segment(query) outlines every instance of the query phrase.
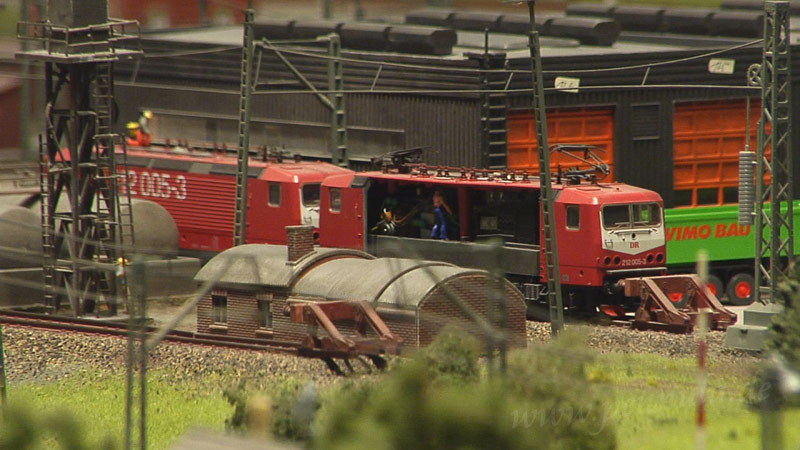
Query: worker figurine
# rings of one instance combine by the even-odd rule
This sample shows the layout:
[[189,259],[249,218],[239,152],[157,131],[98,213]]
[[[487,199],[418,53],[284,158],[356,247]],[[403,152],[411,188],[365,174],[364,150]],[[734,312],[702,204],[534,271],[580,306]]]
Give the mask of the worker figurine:
[[389,199],[384,202],[380,216],[381,220],[369,231],[379,234],[386,235],[397,235],[400,227],[402,227],[406,221],[418,212],[416,207],[401,217],[397,215],[397,208],[398,210],[397,200],[393,199]]
[[448,239],[446,225],[446,219],[442,209],[446,210],[448,214],[452,215],[452,211],[445,201],[444,197],[441,191],[436,191],[433,196],[434,217],[435,221],[432,231],[431,237],[434,239],[441,239],[446,240]]
[[149,127],[149,122],[153,117],[153,113],[149,110],[143,110],[138,120],[139,129],[137,134],[137,138],[140,146],[149,146],[151,142],[151,131]]
[[130,122],[126,125],[129,136],[127,140],[128,145],[145,147],[150,145],[151,141],[151,132],[149,126],[149,120],[153,118],[153,113],[148,110],[144,110],[141,114],[137,122]]
[[133,146],[139,146],[138,136],[139,138],[139,126],[138,122],[132,122],[127,123],[126,127],[128,132],[127,144]]
[[117,278],[118,282],[119,296],[124,299],[127,299],[128,291],[127,293],[126,267],[129,262],[126,258],[119,257],[117,261],[115,274]]

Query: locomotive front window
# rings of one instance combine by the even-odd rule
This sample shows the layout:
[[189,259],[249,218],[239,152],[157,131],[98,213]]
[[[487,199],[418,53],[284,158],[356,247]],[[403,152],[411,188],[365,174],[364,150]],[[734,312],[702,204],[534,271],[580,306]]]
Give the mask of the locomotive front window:
[[602,216],[603,218],[603,226],[607,229],[616,229],[658,225],[661,221],[661,210],[659,205],[654,203],[645,203],[641,204],[632,204],[610,205],[603,208]]
[[654,203],[649,203],[647,204],[636,204],[632,205],[634,226],[652,226],[660,224],[661,214],[659,205]]
[[319,206],[320,202],[320,184],[307,184],[302,186],[302,196],[303,206],[312,207]]

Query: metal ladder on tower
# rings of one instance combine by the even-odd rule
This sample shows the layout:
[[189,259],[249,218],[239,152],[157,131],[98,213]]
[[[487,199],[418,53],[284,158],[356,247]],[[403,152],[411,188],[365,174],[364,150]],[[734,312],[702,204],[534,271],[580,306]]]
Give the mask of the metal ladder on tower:
[[330,89],[329,100],[332,105],[331,112],[331,144],[332,162],[342,167],[349,167],[349,156],[347,152],[348,141],[347,132],[344,92],[343,65],[341,59],[341,44],[339,35],[335,34],[328,35],[329,41],[329,46],[328,51],[330,58],[328,68],[329,91]]
[[505,53],[489,54],[488,50],[481,55],[481,89],[482,93],[481,112],[484,152],[483,167],[498,170],[507,168],[507,110],[506,81],[504,73],[495,71],[503,68],[505,61]]
[[58,310],[56,290],[56,263],[57,265],[55,250],[55,226],[53,218],[50,213],[51,205],[50,189],[49,175],[50,177],[49,165],[46,146],[40,139],[39,145],[40,193],[40,200],[42,235],[43,265],[44,297],[45,306],[50,313]]
[[[119,173],[116,158],[116,145],[119,140],[119,135],[113,132],[113,76],[111,63],[98,63],[96,71],[94,88],[92,95],[94,103],[95,122],[94,148],[96,164],[96,194],[95,201],[96,213],[95,234],[96,244],[95,257],[98,262],[113,265],[117,263],[117,258],[123,255],[123,246],[128,244],[123,238],[123,208],[126,212],[127,220],[132,218],[129,192],[120,197],[118,180],[123,177],[127,183],[127,167],[123,166],[123,174]],[[97,280],[98,299],[103,300],[111,313],[116,314],[117,296],[116,273],[109,271],[103,271],[98,273]],[[132,220],[126,224],[129,229],[129,237],[132,241]],[[99,313],[98,307],[94,312]]]

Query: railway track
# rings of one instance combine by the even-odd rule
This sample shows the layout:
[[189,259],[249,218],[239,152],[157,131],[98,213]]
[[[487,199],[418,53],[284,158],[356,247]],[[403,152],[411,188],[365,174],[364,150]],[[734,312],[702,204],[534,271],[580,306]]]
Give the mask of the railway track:
[[[171,330],[164,337],[163,341],[183,344],[289,354],[300,357],[322,359],[330,370],[338,374],[344,373],[334,360],[339,359],[346,361],[345,365],[349,367],[348,361],[353,355],[337,351],[306,348],[297,343],[270,339],[259,339],[199,333],[179,330]],[[127,321],[106,319],[79,318],[9,310],[0,311],[0,323],[42,329],[84,333],[108,336],[127,337],[130,332]],[[380,368],[385,367],[385,361],[375,359],[380,356],[366,355]],[[158,331],[157,327],[147,326],[148,337],[153,335]],[[138,327],[134,332],[139,333]]]

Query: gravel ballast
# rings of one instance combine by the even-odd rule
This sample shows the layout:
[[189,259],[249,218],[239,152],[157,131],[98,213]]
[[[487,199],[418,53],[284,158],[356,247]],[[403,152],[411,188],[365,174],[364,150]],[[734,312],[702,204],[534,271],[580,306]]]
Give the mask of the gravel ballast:
[[[114,373],[122,373],[125,369],[127,350],[127,339],[79,333],[70,333],[14,326],[4,326],[4,339],[6,355],[6,371],[9,382],[27,381],[36,382],[49,382],[86,371]],[[322,361],[297,357],[288,354],[238,350],[203,346],[162,343],[151,355],[149,367],[176,380],[202,379],[215,375],[232,378],[267,379],[291,376],[313,381],[318,384],[326,384],[336,378]],[[696,354],[697,345],[694,336],[652,331],[641,331],[614,326],[569,325],[584,335],[589,346],[601,353],[617,352],[626,353],[649,353],[671,358],[690,357]],[[736,363],[753,361],[757,356],[723,347],[725,332],[713,331],[708,334],[709,360]],[[550,324],[541,322],[528,322],[527,328],[529,344],[544,343],[550,341]],[[354,364],[359,373],[367,371],[362,365]]]

